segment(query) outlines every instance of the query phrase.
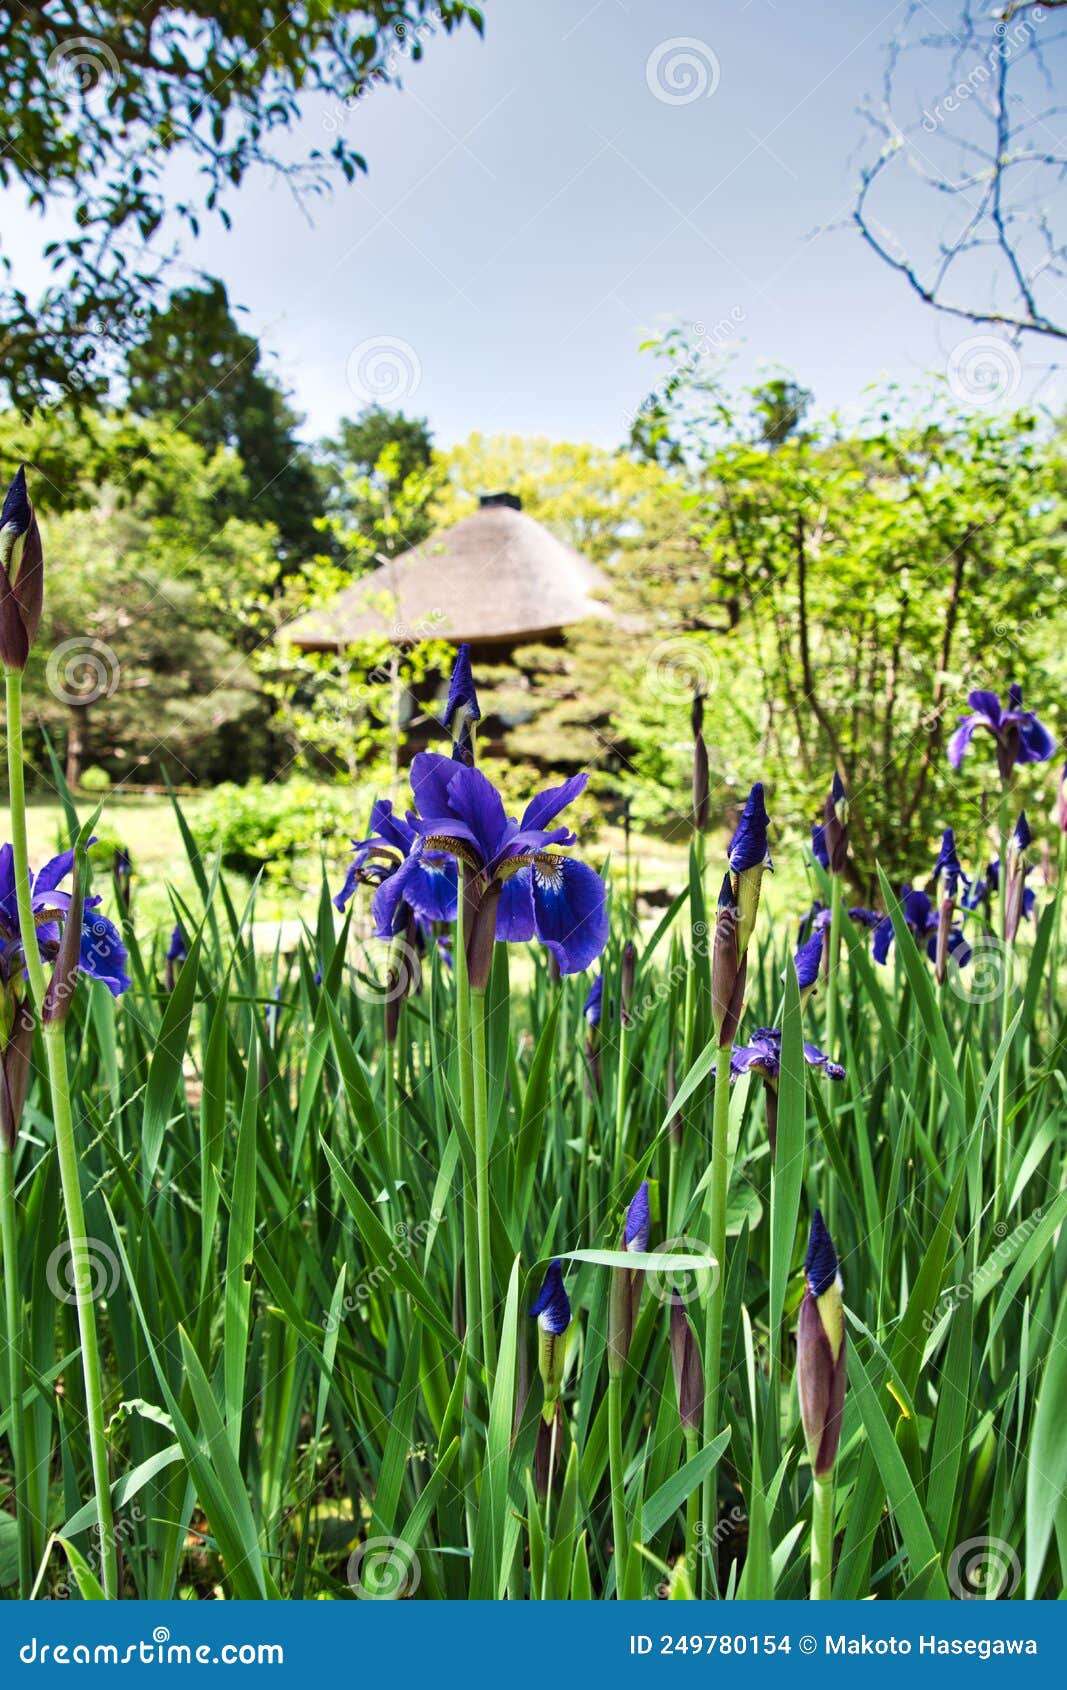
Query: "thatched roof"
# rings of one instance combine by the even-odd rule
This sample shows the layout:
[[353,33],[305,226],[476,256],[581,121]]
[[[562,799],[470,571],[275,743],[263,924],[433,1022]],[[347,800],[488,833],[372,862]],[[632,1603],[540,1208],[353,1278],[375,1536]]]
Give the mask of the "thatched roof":
[[311,651],[341,647],[370,636],[406,641],[438,638],[454,642],[507,644],[545,636],[592,617],[611,618],[612,612],[596,595],[606,594],[607,580],[593,564],[523,511],[515,495],[487,495],[478,511],[382,566],[341,593],[330,605],[303,615],[279,634],[282,641]]

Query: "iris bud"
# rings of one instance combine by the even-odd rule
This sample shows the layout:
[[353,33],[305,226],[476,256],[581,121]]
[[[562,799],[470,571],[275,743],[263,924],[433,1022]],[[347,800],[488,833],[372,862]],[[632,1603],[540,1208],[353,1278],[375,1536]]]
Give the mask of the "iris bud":
[[564,1285],[559,1259],[550,1264],[538,1296],[529,1309],[530,1316],[537,1318],[539,1338],[538,1366],[544,1390],[543,1418],[549,1423],[563,1383],[569,1329],[571,1322],[571,1308]]
[[818,1208],[813,1217],[805,1266],[806,1285],[799,1316],[797,1334],[797,1381],[801,1418],[814,1475],[821,1478],[832,1471],[840,1439],[846,1380],[846,1340],[842,1294],[843,1287],[834,1246]]
[[12,1152],[15,1146],[29,1082],[34,1019],[22,993],[22,983],[13,981],[7,984],[0,983],[0,1152]]
[[723,881],[718,902],[712,956],[712,1014],[719,1048],[731,1044],[739,1022],[747,965],[747,955],[739,959],[738,941],[739,912],[730,875],[726,874]]
[[7,668],[24,671],[40,621],[43,605],[43,552],[36,516],[27,491],[24,467],[20,467],[7,492],[0,515],[0,659]]
[[762,879],[765,871],[773,868],[768,846],[768,818],[765,806],[763,785],[757,782],[753,785],[728,850],[728,863],[734,876],[738,909],[737,951],[739,959],[745,953],[755,925]]
[[849,808],[845,788],[839,773],[835,770],[830,792],[825,801],[823,816],[823,833],[829,871],[841,875],[846,865],[848,849],[848,826]]
[[677,1397],[680,1422],[683,1430],[699,1431],[702,1425],[704,1406],[704,1379],[700,1355],[682,1298],[676,1294],[671,1298],[670,1321],[670,1344],[672,1367]]
[[1011,943],[1015,940],[1025,907],[1025,881],[1028,870],[1027,853],[1032,837],[1025,813],[1021,812],[1008,844],[1004,886],[1005,908],[1004,914],[1006,942]]
[[[618,1376],[624,1369],[639,1309],[644,1277],[642,1270],[617,1267],[612,1269],[608,1316],[608,1355],[609,1375]],[[648,1180],[641,1183],[628,1208],[624,1224],[621,1248],[625,1251],[645,1252],[648,1246],[651,1223]]]
[[473,768],[475,759],[473,725],[482,719],[472,672],[469,644],[463,642],[458,649],[449,684],[449,690],[443,724],[453,737],[453,759]]

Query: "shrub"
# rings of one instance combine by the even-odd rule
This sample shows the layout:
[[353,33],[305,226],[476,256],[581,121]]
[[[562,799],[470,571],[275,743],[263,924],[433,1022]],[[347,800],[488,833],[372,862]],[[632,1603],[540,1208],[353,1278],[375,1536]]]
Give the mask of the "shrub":
[[358,808],[351,794],[303,779],[295,779],[284,784],[255,780],[242,787],[230,782],[219,786],[196,819],[193,829],[199,848],[206,853],[221,853],[223,866],[251,877],[265,869],[271,877],[288,878],[298,857],[324,849],[330,857],[347,844]]

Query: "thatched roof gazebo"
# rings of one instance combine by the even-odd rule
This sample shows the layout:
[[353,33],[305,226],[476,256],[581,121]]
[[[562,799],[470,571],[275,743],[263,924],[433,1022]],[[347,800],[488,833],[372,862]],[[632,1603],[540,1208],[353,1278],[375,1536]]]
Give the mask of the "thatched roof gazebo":
[[478,510],[355,582],[328,605],[299,617],[279,638],[306,651],[339,650],[366,639],[385,638],[402,646],[430,639],[467,643],[496,662],[506,661],[509,649],[521,643],[552,640],[568,627],[593,618],[615,620],[606,602],[607,580],[596,566],[526,513],[517,494],[501,493],[482,496]]

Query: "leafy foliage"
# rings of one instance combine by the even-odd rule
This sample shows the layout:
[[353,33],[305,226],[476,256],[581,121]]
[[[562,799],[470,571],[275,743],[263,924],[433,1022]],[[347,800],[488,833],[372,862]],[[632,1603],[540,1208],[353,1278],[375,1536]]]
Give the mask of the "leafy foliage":
[[[73,2],[34,7],[31,28],[18,10],[0,15],[0,52],[6,67],[0,109],[4,133],[19,133],[19,144],[0,153],[0,186],[22,185],[33,207],[69,210],[71,228],[46,250],[55,279],[37,302],[14,284],[0,294],[0,366],[11,396],[22,406],[64,394],[93,396],[109,373],[100,351],[135,340],[143,308],[166,272],[166,255],[152,256],[151,239],[176,225],[196,234],[204,211],[228,223],[227,201],[251,169],[272,169],[305,195],[320,194],[336,176],[349,180],[367,165],[346,136],[347,116],[368,86],[396,80],[407,59],[417,60],[433,35],[468,21],[481,30],[480,14],[464,0],[306,0],[298,5],[231,0],[131,7]],[[307,98],[317,99],[332,117],[333,143],[294,160],[285,143]],[[166,176],[179,155],[193,166],[201,191],[175,201],[166,193]]]

